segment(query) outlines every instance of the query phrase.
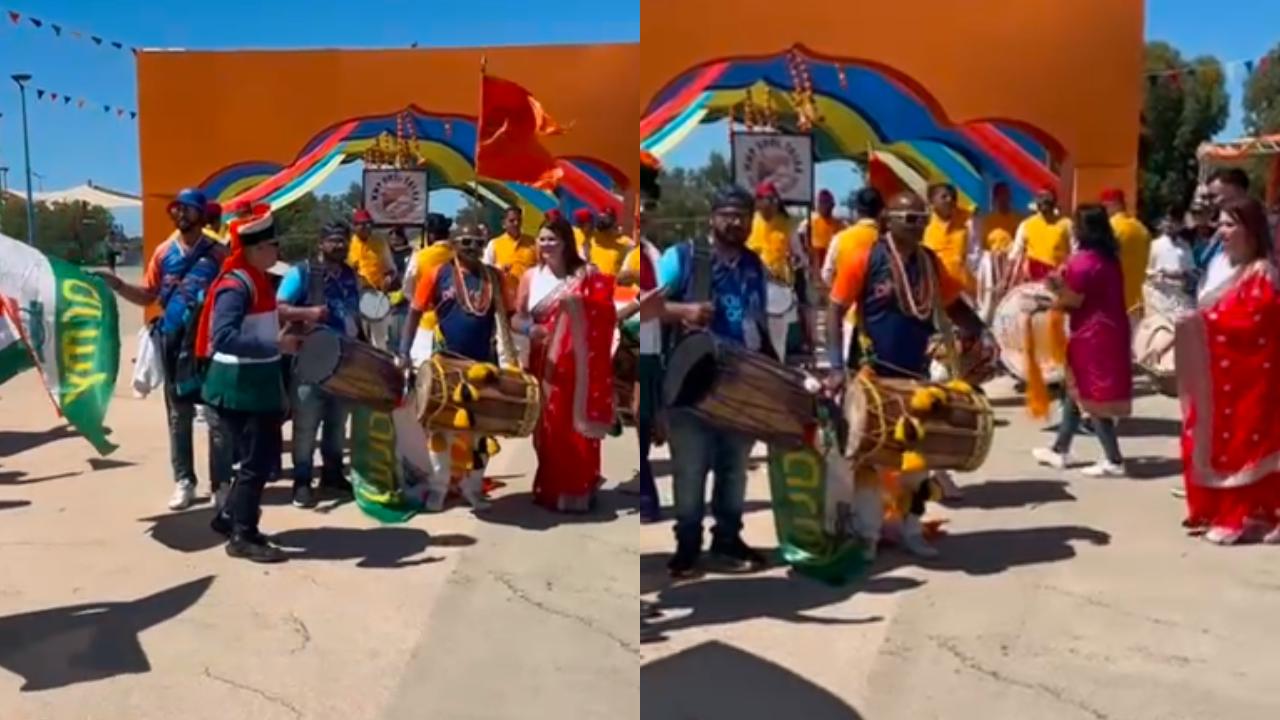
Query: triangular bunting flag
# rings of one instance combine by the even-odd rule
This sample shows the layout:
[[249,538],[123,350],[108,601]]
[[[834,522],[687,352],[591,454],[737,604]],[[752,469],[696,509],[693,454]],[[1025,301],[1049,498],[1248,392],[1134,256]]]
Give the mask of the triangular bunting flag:
[[135,47],[131,47],[130,50],[133,55],[137,56],[140,52],[139,48]]
[[122,43],[113,41],[111,44],[114,48],[118,50],[122,50],[124,48],[123,47]]
[[43,99],[44,96],[46,92],[44,89],[37,89],[36,91],[38,100],[39,99]]
[[96,36],[90,36],[92,41],[96,44],[100,46],[103,42],[103,38]]
[[64,96],[63,101],[64,99],[64,105],[69,105],[73,99],[72,97],[68,96]]
[[61,37],[62,28],[59,24],[51,24],[50,26],[57,36]]
[[117,108],[116,113],[118,117],[123,117],[123,115],[125,111],[123,109]]
[[109,105],[103,105],[103,108],[105,113],[109,113],[111,109]]
[[41,28],[44,22],[34,17],[28,17],[29,21],[37,28]]
[[50,93],[51,101],[56,102],[58,98],[58,93]]
[[20,13],[13,11],[9,11],[8,14],[11,21],[14,25],[19,24],[21,17]]
[[136,119],[137,115],[137,111],[130,111],[129,114],[131,119]]
[[77,101],[78,109],[83,109],[85,106],[86,102],[83,98]]
[[1253,60],[1245,60],[1244,63],[1245,70],[1247,75],[1252,75],[1254,70],[1255,64]]

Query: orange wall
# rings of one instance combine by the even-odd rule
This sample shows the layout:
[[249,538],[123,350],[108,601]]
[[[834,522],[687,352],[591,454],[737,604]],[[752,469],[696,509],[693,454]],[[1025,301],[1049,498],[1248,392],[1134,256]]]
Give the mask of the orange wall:
[[414,103],[427,111],[474,116],[478,111],[480,59],[485,55],[489,74],[523,84],[561,124],[574,123],[568,134],[545,139],[548,147],[556,156],[581,156],[607,162],[628,175],[633,189],[638,181],[638,156],[634,136],[636,120],[631,111],[637,81],[639,45],[612,45],[445,49],[200,52],[143,51],[138,58],[139,125],[143,198],[144,253],[148,254],[173,229],[164,207],[180,188],[198,183],[225,166],[244,161],[291,162],[311,137],[336,122],[355,117],[392,113]]
[[637,98],[641,114],[663,87],[691,68],[720,58],[776,55],[799,43],[819,54],[835,58],[878,62],[902,72],[930,91],[953,122],[987,119],[1019,120],[1037,127],[1058,140],[1070,156],[1076,177],[1064,179],[1063,193],[1088,200],[1109,185],[1125,188],[1132,198],[1136,181],[1143,52],[1143,0],[915,0],[909,3],[798,0],[775,2],[732,0],[642,0],[640,86]]

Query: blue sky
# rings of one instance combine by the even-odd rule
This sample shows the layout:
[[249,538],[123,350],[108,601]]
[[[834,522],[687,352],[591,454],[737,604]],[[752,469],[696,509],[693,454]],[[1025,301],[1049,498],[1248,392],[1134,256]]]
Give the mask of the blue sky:
[[[461,1],[457,0],[368,0],[358,3],[329,0],[226,0],[219,4],[149,0],[0,0],[0,9],[18,11],[25,16],[17,28],[0,12],[0,165],[10,166],[9,186],[23,188],[21,134],[17,90],[7,76],[17,71],[34,74],[33,85],[95,101],[97,110],[29,100],[33,167],[45,189],[59,189],[89,180],[135,192],[140,189],[136,124],[101,112],[101,105],[136,107],[135,71],[132,55],[68,38],[71,28],[134,46],[232,49],[247,47],[404,47],[415,41],[425,45],[486,45],[626,41],[639,41],[640,0],[560,0],[551,6],[526,0]],[[1189,55],[1208,53],[1229,60],[1260,56],[1280,39],[1280,0],[1148,0],[1148,37],[1168,40]],[[712,150],[728,148],[723,127],[699,130],[667,159],[671,165],[701,165]],[[846,163],[832,163],[819,169],[819,184],[843,192],[858,182]],[[1233,76],[1233,120],[1224,135],[1239,135],[1238,99],[1242,71]],[[342,186],[359,176],[351,171],[338,174],[327,187]],[[47,22],[44,29],[33,28],[25,17],[34,16]],[[65,26],[61,40],[48,29],[48,22]],[[136,229],[136,218],[125,215],[121,221]],[[449,205],[451,198],[441,198],[437,206]]]

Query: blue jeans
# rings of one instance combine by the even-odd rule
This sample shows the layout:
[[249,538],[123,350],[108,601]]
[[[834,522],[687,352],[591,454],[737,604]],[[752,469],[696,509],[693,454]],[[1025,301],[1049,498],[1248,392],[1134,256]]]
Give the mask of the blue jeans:
[[314,385],[298,385],[294,394],[292,452],[294,487],[311,484],[314,472],[314,454],[318,429],[321,437],[320,447],[323,464],[322,485],[344,485],[343,458],[348,410],[344,402]]
[[712,531],[713,544],[731,541],[738,537],[742,528],[742,517],[745,500],[749,455],[754,443],[750,438],[713,429],[686,411],[670,411],[669,416],[669,440],[673,471],[675,530],[678,547],[701,547],[707,478],[709,473],[714,474],[711,509],[716,524]]

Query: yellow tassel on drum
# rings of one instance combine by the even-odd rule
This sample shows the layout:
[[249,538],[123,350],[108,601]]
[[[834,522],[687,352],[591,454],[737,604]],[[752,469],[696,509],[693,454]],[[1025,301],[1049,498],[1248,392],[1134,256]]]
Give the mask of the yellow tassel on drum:
[[921,472],[927,469],[927,463],[923,455],[914,451],[903,452],[901,468],[904,473],[910,473]]
[[907,443],[907,424],[906,419],[904,416],[903,418],[899,418],[895,425],[893,437],[896,442],[903,444]]
[[973,389],[971,385],[963,380],[955,379],[944,384],[946,388],[958,393],[969,394],[973,393]]
[[923,440],[925,436],[925,427],[919,420],[913,417],[907,416],[898,420],[895,426],[894,433],[894,440],[899,443],[905,445],[913,445]]
[[438,317],[434,311],[428,311],[423,314],[421,322],[421,327],[434,332],[438,327]]
[[468,368],[466,375],[468,381],[478,384],[483,384],[491,382],[498,376],[499,372],[497,366],[487,363],[477,363]]
[[453,422],[453,426],[457,429],[465,430],[471,428],[471,419],[469,413],[464,409],[460,409],[456,411]]
[[430,440],[430,449],[434,452],[444,452],[448,447],[447,437],[442,433],[433,433]]
[[496,456],[500,452],[501,447],[498,441],[494,438],[488,437],[485,441],[486,454],[490,457]]
[[910,407],[913,412],[919,414],[924,414],[932,411],[937,400],[936,396],[927,388],[919,388],[913,392],[910,402]]

